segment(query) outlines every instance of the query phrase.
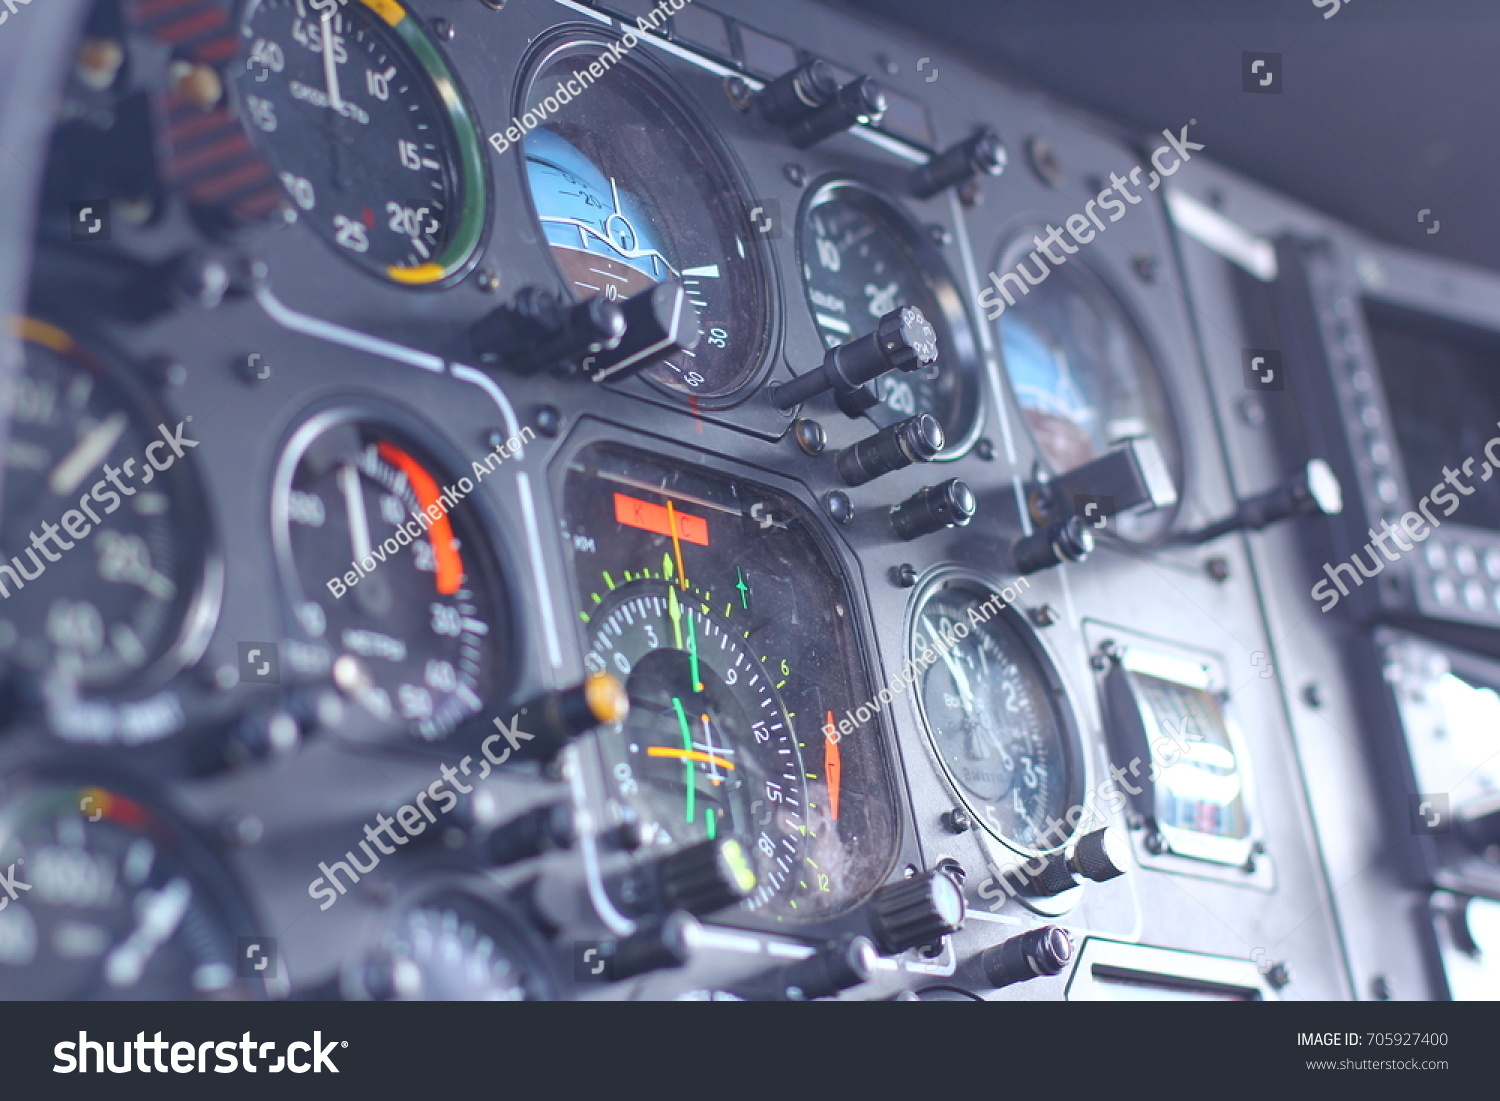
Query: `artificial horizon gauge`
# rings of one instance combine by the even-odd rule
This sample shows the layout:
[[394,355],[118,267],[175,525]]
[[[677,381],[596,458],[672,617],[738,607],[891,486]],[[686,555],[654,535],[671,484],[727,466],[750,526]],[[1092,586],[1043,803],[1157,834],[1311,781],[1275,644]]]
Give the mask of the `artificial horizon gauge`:
[[770,283],[760,235],[752,227],[728,155],[660,80],[633,56],[614,63],[604,76],[552,112],[541,101],[557,102],[556,91],[607,50],[603,37],[573,37],[547,50],[532,67],[525,104],[546,122],[526,135],[518,155],[535,212],[557,268],[575,298],[627,298],[669,278],[680,282],[699,313],[702,339],[694,350],[680,352],[646,369],[642,376],[681,398],[715,403],[735,397],[760,375],[771,328]]
[[238,938],[255,934],[255,924],[231,876],[205,846],[180,823],[113,789],[90,784],[39,778],[12,778],[0,790],[0,866],[15,870],[17,880],[29,886],[0,909],[0,998],[8,1000],[150,1000],[261,997],[266,989],[261,979],[238,977]]
[[[1160,365],[1125,307],[1080,258],[1072,258],[1023,294],[1006,284],[1014,300],[993,323],[1009,385],[1044,462],[1053,474],[1063,474],[1102,456],[1116,444],[1132,437],[1149,436],[1156,443],[1181,501],[1184,463],[1181,442]],[[1122,513],[1114,518],[1114,527],[1125,538],[1144,540],[1160,534],[1171,523],[1175,510],[1166,509],[1142,514]],[[1028,255],[1034,233],[1025,230],[1003,253],[995,270],[1004,273],[1046,260]]]
[[423,287],[442,283],[464,270],[476,253],[484,229],[487,183],[475,117],[441,52],[411,14],[395,0],[249,0],[239,25],[246,63],[233,74],[242,118],[257,150],[269,161],[288,197],[288,209],[358,267],[398,284]]
[[618,675],[631,697],[630,717],[598,733],[600,767],[618,815],[637,819],[647,847],[675,849],[711,837],[735,836],[753,856],[757,887],[744,906],[779,921],[814,920],[844,910],[877,886],[893,857],[897,829],[889,767],[878,722],[839,723],[871,698],[843,576],[836,572],[805,508],[781,491],[617,445],[595,443],[573,458],[563,485],[564,529],[572,545],[586,667]]
[[807,201],[798,232],[799,258],[809,310],[825,347],[832,348],[873,332],[881,317],[900,306],[917,306],[937,332],[938,360],[919,372],[889,372],[878,381],[882,401],[865,415],[881,426],[925,412],[937,417],[949,444],[940,458],[955,457],[967,449],[980,427],[979,359],[973,326],[958,286],[936,246],[892,203],[860,184],[840,180],[820,186]]
[[449,885],[428,890],[398,908],[384,924],[375,945],[345,966],[340,983],[344,997],[357,1000],[532,1001],[557,999],[557,983],[544,959],[544,952],[523,920],[460,885]]
[[[201,654],[217,603],[219,573],[205,541],[206,517],[201,491],[192,470],[193,426],[158,407],[144,392],[61,329],[35,318],[16,318],[12,323],[24,353],[10,398],[10,433],[5,452],[4,509],[0,530],[0,660],[31,676],[56,672],[89,692],[157,685]],[[178,456],[166,438],[177,439]]]
[[1014,849],[1031,855],[1059,850],[1069,840],[1076,824],[1066,822],[1070,809],[1083,804],[1084,768],[1079,734],[1058,673],[1034,637],[996,590],[978,579],[956,572],[935,577],[914,600],[907,653],[915,666],[924,652],[935,656],[922,675],[915,701],[934,750],[960,798],[986,830]]
[[315,417],[293,434],[281,461],[272,491],[273,538],[290,614],[307,642],[289,647],[281,658],[305,677],[327,677],[379,725],[404,730],[417,742],[438,743],[475,718],[498,696],[511,658],[505,590],[469,493],[478,488],[472,477],[451,478],[402,433],[345,412]]

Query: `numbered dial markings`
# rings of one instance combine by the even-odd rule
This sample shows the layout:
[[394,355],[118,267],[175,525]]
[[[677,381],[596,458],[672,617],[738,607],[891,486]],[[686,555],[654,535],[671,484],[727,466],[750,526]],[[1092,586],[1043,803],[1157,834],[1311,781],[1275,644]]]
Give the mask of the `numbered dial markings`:
[[358,265],[398,283],[418,285],[441,281],[463,265],[477,245],[483,204],[482,168],[471,116],[437,50],[397,3],[356,0],[257,0],[251,4],[241,26],[246,62],[235,74],[242,114],[257,148],[271,162],[289,198],[289,208]]

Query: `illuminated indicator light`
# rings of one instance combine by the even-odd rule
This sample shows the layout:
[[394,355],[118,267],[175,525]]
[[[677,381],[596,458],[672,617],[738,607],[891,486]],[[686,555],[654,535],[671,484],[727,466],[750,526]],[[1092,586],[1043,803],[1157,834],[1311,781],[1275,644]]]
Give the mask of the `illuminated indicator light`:
[[677,538],[704,547],[710,546],[707,521],[701,517],[675,511],[669,516],[668,508],[615,492],[614,497],[616,522],[670,538],[674,534],[672,521],[675,516]]
[[407,12],[401,5],[393,0],[361,0],[364,5],[372,10],[391,27],[396,27],[406,18]]
[[830,818],[837,820],[839,816],[839,805],[841,789],[841,751],[834,714],[830,709],[826,714],[824,758],[824,764],[829,795],[828,806]]
[[[457,592],[462,582],[464,569],[446,510],[439,504],[441,497],[436,481],[413,457],[389,442],[381,441],[378,446],[378,452],[382,459],[398,467],[406,476],[413,489],[422,510],[427,511],[430,522],[428,534],[436,559],[436,588],[440,595],[451,595]],[[430,507],[438,504],[442,515],[437,519],[432,521]]]
[[387,267],[386,273],[393,281],[409,285],[422,285],[438,281],[444,277],[445,270],[442,266],[431,262],[411,267],[405,267],[394,265]]

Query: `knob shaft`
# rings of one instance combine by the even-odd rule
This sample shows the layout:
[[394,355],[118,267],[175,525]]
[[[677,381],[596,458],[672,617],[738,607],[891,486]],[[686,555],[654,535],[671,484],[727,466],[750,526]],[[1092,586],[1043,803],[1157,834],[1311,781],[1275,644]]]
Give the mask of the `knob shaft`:
[[951,877],[941,871],[932,870],[914,877],[886,885],[876,892],[870,904],[872,925],[876,944],[886,955],[895,955],[908,949],[932,943],[962,927],[965,914],[965,905],[961,889]]
[[829,350],[820,366],[787,383],[774,387],[771,392],[772,403],[779,409],[786,410],[826,390],[846,391],[856,389],[892,370],[911,371],[923,368],[936,361],[939,353],[936,332],[918,307],[904,305],[882,317],[874,332]]
[[686,911],[674,911],[661,922],[647,924],[631,936],[620,940],[608,960],[610,978],[619,982],[652,971],[680,967],[692,956],[694,936],[701,927],[695,917]]
[[960,479],[955,478],[923,489],[891,509],[890,518],[895,533],[901,540],[909,540],[944,529],[967,525],[975,515],[977,508],[976,498],[968,485]]
[[997,988],[1041,977],[1059,974],[1073,958],[1074,946],[1070,935],[1058,926],[1046,925],[1011,938],[982,952],[978,960],[989,982]]
[[810,957],[784,968],[779,974],[777,983],[784,997],[790,1000],[809,1000],[831,996],[868,980],[873,973],[879,953],[870,938],[860,935],[848,935],[826,945]]
[[872,381],[853,389],[837,389],[834,393],[834,400],[840,411],[849,418],[858,418],[882,401],[878,384]]
[[617,345],[583,361],[584,372],[596,381],[617,380],[628,377],[679,352],[690,351],[697,346],[701,335],[697,310],[688,299],[685,289],[674,280],[666,280],[621,302],[625,331]]
[[471,338],[482,362],[501,362],[508,369],[527,376],[547,370],[574,373],[585,358],[617,347],[626,330],[626,321],[617,303],[600,297],[575,304],[533,285],[519,291],[512,303],[494,310],[471,328]]
[[492,720],[509,747],[496,752],[513,753],[518,759],[549,761],[577,736],[599,726],[623,721],[629,711],[629,699],[623,684],[609,673],[592,673],[576,686],[543,693],[524,704],[508,724],[497,718]]
[[1109,828],[1104,828],[1085,835],[1078,840],[1069,856],[1058,855],[1049,858],[1033,879],[1033,884],[1042,894],[1055,895],[1079,886],[1084,879],[1100,882],[1107,881],[1125,873],[1129,866],[1128,846],[1118,832]]
[[872,78],[861,76],[841,87],[828,101],[807,115],[787,127],[787,137],[796,148],[805,149],[860,124],[874,124],[882,118],[888,106],[888,101],[884,91]]
[[918,198],[928,198],[948,188],[965,182],[980,174],[998,176],[1004,171],[1008,160],[1007,151],[998,134],[988,128],[983,128],[972,136],[956,144],[921,167],[912,172],[909,178],[909,190]]
[[888,426],[842,450],[836,456],[836,468],[847,485],[854,486],[865,484],[883,475],[918,462],[929,462],[944,449],[945,439],[940,423],[929,413],[920,413],[912,417]]
[[1096,544],[1092,528],[1079,517],[1071,515],[1016,541],[1011,548],[1015,567],[1020,574],[1031,574],[1057,565],[1064,561],[1081,562],[1092,552]]
[[1273,523],[1296,516],[1313,515],[1338,515],[1342,510],[1343,504],[1341,483],[1329,464],[1323,458],[1309,461],[1298,475],[1285,484],[1240,502],[1234,514],[1180,537],[1182,542],[1200,544],[1237,530],[1258,531]]
[[539,807],[523,813],[496,828],[484,842],[484,855],[493,866],[504,866],[531,859],[552,851],[570,848],[576,839],[576,828],[571,804],[566,801]]
[[836,75],[828,63],[820,59],[813,59],[773,80],[755,98],[763,118],[776,125],[787,126],[802,120],[832,99],[839,87]]

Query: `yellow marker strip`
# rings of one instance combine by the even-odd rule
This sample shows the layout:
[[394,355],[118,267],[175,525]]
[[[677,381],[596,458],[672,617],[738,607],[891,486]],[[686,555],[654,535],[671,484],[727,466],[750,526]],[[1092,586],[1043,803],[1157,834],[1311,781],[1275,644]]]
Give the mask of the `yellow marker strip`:
[[378,15],[391,27],[395,27],[406,18],[407,12],[401,5],[393,0],[360,0],[364,4]]
[[721,757],[698,751],[658,746],[648,746],[647,752],[648,757],[670,758],[688,760],[709,764],[714,764],[727,770],[735,770],[735,764]]
[[[395,282],[411,285],[421,285],[435,282],[444,277],[445,269],[436,263],[427,263],[414,267],[388,266],[385,273]],[[386,17],[382,9],[385,0],[362,0],[369,6]],[[396,20],[386,19],[394,25],[406,14],[398,8],[399,15]]]

